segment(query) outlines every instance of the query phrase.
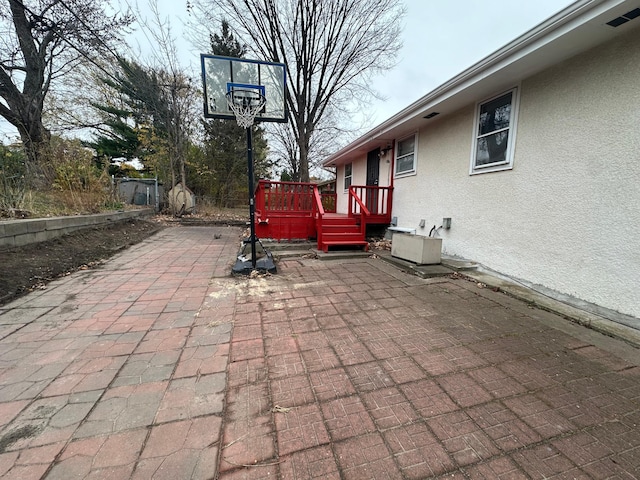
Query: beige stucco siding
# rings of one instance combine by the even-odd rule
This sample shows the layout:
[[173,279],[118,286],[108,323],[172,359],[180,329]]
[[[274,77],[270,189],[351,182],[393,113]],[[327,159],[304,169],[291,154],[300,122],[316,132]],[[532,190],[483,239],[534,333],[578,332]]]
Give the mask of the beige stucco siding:
[[[452,229],[440,232],[445,252],[478,261],[495,270],[624,313],[640,317],[640,29],[516,84],[520,98],[513,170],[469,176],[469,166],[474,126],[475,104],[445,117],[419,132],[417,176],[396,180],[393,214],[399,217],[399,225],[414,228],[426,236],[433,225],[440,225],[443,217],[452,217]],[[419,219],[426,219],[426,229],[418,229]]]

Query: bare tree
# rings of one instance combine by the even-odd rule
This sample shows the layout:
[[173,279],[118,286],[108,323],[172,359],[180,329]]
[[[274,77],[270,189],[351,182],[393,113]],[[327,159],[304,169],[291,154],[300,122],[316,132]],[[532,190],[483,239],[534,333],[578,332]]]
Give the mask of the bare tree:
[[[352,135],[352,130],[340,128],[339,125],[351,123],[349,119],[343,117],[339,111],[332,110],[327,112],[323,118],[316,125],[312,135],[307,154],[309,176],[319,178],[327,174],[321,165],[322,161],[337,149],[347,144]],[[271,154],[276,158],[278,163],[293,181],[301,181],[300,158],[296,132],[290,123],[272,124],[269,129],[269,142]]]
[[50,135],[43,123],[42,117],[45,100],[53,84],[74,69],[80,59],[109,51],[119,41],[118,36],[133,20],[129,14],[110,14],[106,4],[92,0],[0,0],[2,4],[10,8],[0,8],[0,114],[19,131],[30,166],[37,164],[44,145],[48,143]]
[[[175,38],[172,33],[170,21],[166,19],[162,19],[158,7],[157,0],[150,0],[149,5],[153,13],[155,28],[146,27],[158,46],[155,61],[155,69],[161,72],[160,78],[167,103],[169,116],[167,120],[168,146],[171,166],[172,188],[176,186],[175,171],[177,167],[183,189],[187,188],[187,179],[185,165],[190,136],[195,126],[198,116],[193,114],[197,104],[196,97],[197,91],[190,77],[180,64],[178,57]],[[172,205],[174,215],[184,213],[184,203],[180,210],[176,212],[176,204]],[[186,201],[186,189],[183,197]]]
[[275,163],[285,171],[287,180],[295,181],[299,181],[300,177],[299,166],[299,158],[296,139],[290,123],[275,124],[269,129],[270,137],[270,153],[275,159]]
[[371,76],[392,67],[400,45],[401,20],[405,11],[402,3],[397,0],[194,0],[187,7],[195,16],[200,12],[203,25],[210,24],[211,12],[228,22],[238,36],[259,59],[286,63],[287,78],[286,102],[290,116],[290,132],[295,140],[300,181],[309,181],[309,157],[313,135],[325,115],[332,110],[344,108],[353,98],[359,101],[373,93],[369,83]]

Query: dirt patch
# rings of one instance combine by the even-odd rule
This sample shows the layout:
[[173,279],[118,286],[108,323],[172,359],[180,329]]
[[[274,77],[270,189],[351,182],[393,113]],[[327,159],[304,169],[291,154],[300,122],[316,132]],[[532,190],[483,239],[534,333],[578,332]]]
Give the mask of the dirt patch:
[[164,227],[160,224],[139,220],[131,220],[103,227],[86,229],[52,240],[24,246],[0,249],[0,306],[17,297],[38,288],[43,288],[47,282],[80,269],[95,267],[116,253],[147,238]]

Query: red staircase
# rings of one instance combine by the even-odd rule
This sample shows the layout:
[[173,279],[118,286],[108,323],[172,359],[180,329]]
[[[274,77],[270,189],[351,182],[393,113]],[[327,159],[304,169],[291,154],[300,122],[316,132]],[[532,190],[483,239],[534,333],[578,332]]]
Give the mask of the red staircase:
[[[367,251],[366,230],[367,224],[386,224],[390,223],[391,199],[391,189],[387,187],[350,187],[348,213],[344,214],[336,213],[336,194],[320,194],[315,184],[292,182],[275,182],[260,180],[256,189],[256,235],[262,239],[287,240],[316,239],[318,249],[326,252],[331,248],[362,248]],[[370,205],[365,205],[362,198]]]
[[359,218],[345,214],[329,213],[325,213],[318,225],[318,249],[322,250],[326,252],[332,247],[363,247],[365,251],[369,248],[365,236],[365,229],[363,229]]

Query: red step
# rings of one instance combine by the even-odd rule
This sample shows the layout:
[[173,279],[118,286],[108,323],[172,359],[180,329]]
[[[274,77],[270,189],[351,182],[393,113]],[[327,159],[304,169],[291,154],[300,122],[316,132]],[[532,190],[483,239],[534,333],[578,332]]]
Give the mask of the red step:
[[329,214],[322,217],[322,223],[319,227],[321,231],[321,241],[319,246],[323,251],[327,252],[330,247],[361,247],[366,251],[368,248],[368,243],[365,239],[357,218],[339,214]]
[[322,246],[322,250],[327,253],[330,247],[362,247],[364,251],[368,250],[368,241],[357,241],[351,240],[341,241],[337,240],[325,241],[323,239]]
[[360,226],[356,225],[322,225],[321,227],[323,234],[328,233],[360,233]]
[[332,233],[323,233],[322,238],[323,241],[330,241],[334,240],[341,241],[346,241],[350,240],[359,241],[364,241],[364,236],[359,232],[334,232]]
[[322,221],[323,225],[358,225],[357,219],[346,216],[339,218],[332,217],[330,218],[325,218],[323,217]]

